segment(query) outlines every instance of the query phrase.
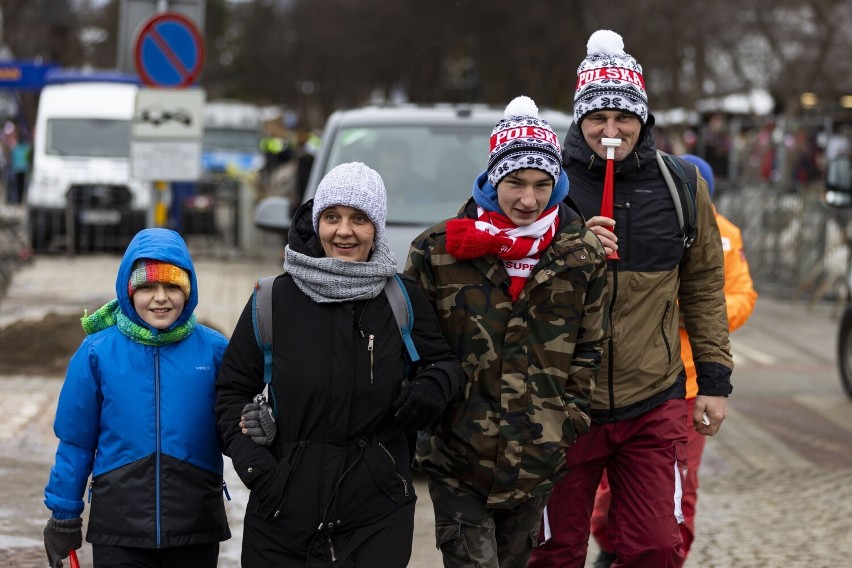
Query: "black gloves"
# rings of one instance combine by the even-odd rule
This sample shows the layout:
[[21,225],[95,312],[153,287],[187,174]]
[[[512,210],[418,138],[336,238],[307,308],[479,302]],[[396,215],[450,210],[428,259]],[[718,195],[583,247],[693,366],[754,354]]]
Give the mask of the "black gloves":
[[277,429],[275,419],[273,416],[272,410],[263,396],[259,394],[254,397],[253,402],[246,405],[242,411],[242,418],[240,424],[243,434],[251,437],[252,441],[259,445],[266,446],[271,445],[276,435]]
[[400,395],[394,402],[392,406],[397,427],[403,431],[409,431],[425,429],[438,421],[443,413],[448,400],[444,390],[434,378],[416,378],[402,384]]
[[62,559],[68,557],[71,550],[76,550],[82,546],[82,518],[64,519],[57,519],[50,517],[43,531],[45,551],[48,557],[49,567],[54,568],[59,568],[63,566]]

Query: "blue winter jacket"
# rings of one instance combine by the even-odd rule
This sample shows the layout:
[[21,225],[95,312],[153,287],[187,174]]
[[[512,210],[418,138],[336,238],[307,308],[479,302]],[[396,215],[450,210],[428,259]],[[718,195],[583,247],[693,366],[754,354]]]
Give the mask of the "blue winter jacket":
[[[137,343],[114,325],[86,337],[70,361],[58,404],[53,431],[59,439],[55,463],[45,490],[45,504],[58,519],[79,517],[84,509],[83,495],[90,473],[93,479],[87,495],[91,506],[86,540],[94,544],[155,548],[219,542],[230,537],[223,502],[223,462],[214,414],[215,380],[227,342],[222,334],[199,324],[188,337],[171,344],[155,347]],[[156,332],[137,315],[127,289],[133,263],[142,257],[172,263],[188,271],[192,290],[181,315],[172,327],[185,323],[198,303],[196,276],[189,252],[180,234],[164,229],[145,229],[132,240],[120,264],[116,280],[116,292],[122,312],[136,323]]]

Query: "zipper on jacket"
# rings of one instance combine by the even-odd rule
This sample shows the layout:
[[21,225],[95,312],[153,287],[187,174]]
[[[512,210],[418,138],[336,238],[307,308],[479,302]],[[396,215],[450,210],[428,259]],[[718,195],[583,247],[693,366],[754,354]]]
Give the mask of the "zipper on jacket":
[[610,417],[612,421],[615,417],[615,407],[614,384],[614,357],[615,359],[614,348],[615,344],[613,336],[613,318],[612,314],[617,296],[618,288],[618,274],[617,261],[612,261],[608,263],[613,275],[612,281],[613,283],[609,310],[610,314],[610,336],[608,341],[609,347],[609,352],[607,374],[609,395]]
[[160,351],[159,347],[155,347],[154,367],[155,393],[155,421],[156,453],[155,458],[156,462],[155,475],[155,499],[156,517],[155,521],[156,531],[156,547],[160,549],[161,543],[161,505],[160,501],[161,495],[161,481],[160,477],[161,457],[161,447],[160,384]]
[[[294,471],[296,469],[306,448],[310,445],[310,441],[299,441],[294,454],[291,455],[291,466]],[[289,490],[289,483],[287,483],[282,496],[275,508],[273,516],[274,520],[278,518],[283,508],[287,498]]]
[[399,479],[402,483],[404,488],[404,494],[406,497],[409,496],[408,485],[407,481],[396,469],[396,463],[394,458],[387,448],[380,442],[377,442],[379,446],[387,455],[391,461],[394,467],[394,472]]
[[93,493],[93,483],[92,481],[89,485],[88,492],[88,503],[91,504],[92,497]]
[[672,357],[671,347],[668,339],[665,332],[665,325],[666,317],[670,309],[672,304],[671,300],[667,300],[665,309],[660,324],[660,330],[666,349],[668,357],[668,362],[671,363]]
[[[626,223],[627,229],[625,233],[626,235],[630,235],[631,221],[631,217],[630,213],[631,205],[629,201],[623,204],[614,204],[615,208],[623,209],[627,210],[625,215],[626,219]],[[620,251],[623,259],[629,259],[630,257],[629,251],[627,246],[625,246],[623,251]]]
[[227,488],[226,482],[223,479],[222,484],[222,488],[225,496],[228,501],[231,501],[231,497]]
[[368,344],[367,349],[370,355],[370,385],[374,384],[374,375],[373,371],[374,363],[374,338],[375,338],[374,334],[370,334],[368,338]]

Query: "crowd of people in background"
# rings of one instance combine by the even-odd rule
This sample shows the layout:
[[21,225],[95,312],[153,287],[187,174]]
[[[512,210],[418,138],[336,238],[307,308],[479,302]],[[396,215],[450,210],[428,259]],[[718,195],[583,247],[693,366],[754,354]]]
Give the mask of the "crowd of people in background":
[[264,122],[262,128],[260,146],[263,162],[260,172],[260,196],[279,195],[288,197],[295,206],[302,203],[312,165],[320,144],[320,136],[303,126],[285,127],[280,117]]
[[850,150],[852,135],[852,125],[841,123],[834,124],[832,131],[825,131],[826,117],[784,117],[780,116],[750,117],[720,112],[705,115],[699,126],[669,125],[655,127],[658,148],[673,154],[694,154],[702,156],[710,165],[723,185],[768,184],[783,190],[805,190],[812,184],[821,182],[828,161]]
[[[800,190],[822,180],[827,161],[850,150],[852,125],[842,122],[834,124],[828,132],[825,125],[831,122],[827,116],[799,117],[786,117],[782,115],[753,116],[720,111],[703,114],[698,124],[668,123],[655,125],[657,148],[675,155],[688,153],[702,156],[710,164],[722,186],[747,183],[766,183],[784,190]],[[286,128],[281,119],[266,122],[261,129],[260,151],[264,160],[260,171],[261,195],[286,195],[301,203],[313,160],[320,143],[318,132],[305,126]],[[5,203],[23,204],[32,164],[33,134],[23,121],[5,121],[0,139],[0,182],[5,188]]]

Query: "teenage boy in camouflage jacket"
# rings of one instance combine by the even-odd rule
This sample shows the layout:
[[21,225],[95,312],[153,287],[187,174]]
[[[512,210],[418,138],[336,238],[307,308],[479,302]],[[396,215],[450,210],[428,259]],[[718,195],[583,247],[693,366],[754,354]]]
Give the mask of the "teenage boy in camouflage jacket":
[[416,278],[438,314],[445,337],[459,356],[468,378],[464,397],[453,404],[442,421],[419,439],[415,464],[427,474],[436,520],[436,541],[443,554],[445,567],[476,566],[525,567],[539,530],[541,512],[553,486],[565,473],[565,449],[589,428],[589,404],[606,334],[606,267],[603,249],[597,237],[586,229],[581,215],[564,203],[569,187],[562,167],[559,141],[530,98],[518,97],[508,107],[492,133],[488,167],[475,181],[471,198],[455,217],[423,232],[412,244],[406,272]]

